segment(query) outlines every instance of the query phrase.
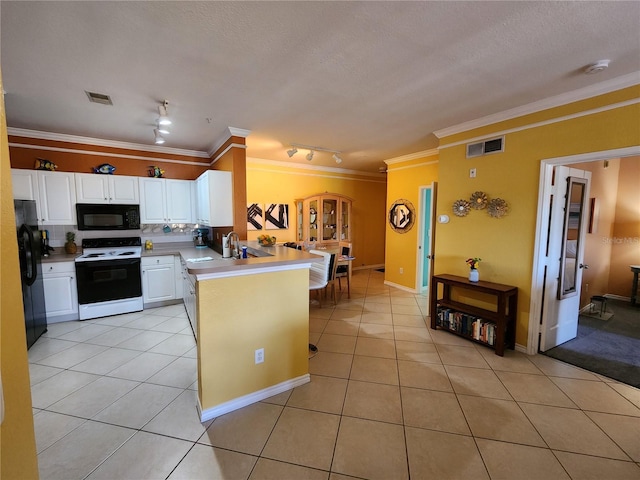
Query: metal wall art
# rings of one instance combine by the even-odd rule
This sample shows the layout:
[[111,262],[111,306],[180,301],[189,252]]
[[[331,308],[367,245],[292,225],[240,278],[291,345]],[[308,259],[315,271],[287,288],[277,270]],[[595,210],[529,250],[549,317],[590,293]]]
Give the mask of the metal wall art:
[[409,200],[401,199],[394,202],[389,211],[388,219],[390,227],[397,233],[406,233],[411,230],[415,222],[415,209],[412,203]]
[[463,217],[468,215],[470,209],[481,210],[486,209],[489,216],[493,218],[500,218],[507,214],[508,210],[508,205],[506,201],[500,198],[489,199],[486,193],[477,190],[476,192],[472,193],[469,201],[462,199],[457,200],[453,203],[452,208],[453,212],[456,216]]

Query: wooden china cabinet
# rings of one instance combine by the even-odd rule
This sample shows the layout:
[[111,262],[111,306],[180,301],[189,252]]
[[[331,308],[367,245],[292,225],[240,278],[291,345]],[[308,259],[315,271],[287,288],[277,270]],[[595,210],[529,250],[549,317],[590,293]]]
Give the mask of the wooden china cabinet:
[[343,195],[332,193],[324,193],[310,196],[296,201],[297,235],[297,242],[327,246],[338,245],[339,241],[352,242],[352,236],[352,199]]

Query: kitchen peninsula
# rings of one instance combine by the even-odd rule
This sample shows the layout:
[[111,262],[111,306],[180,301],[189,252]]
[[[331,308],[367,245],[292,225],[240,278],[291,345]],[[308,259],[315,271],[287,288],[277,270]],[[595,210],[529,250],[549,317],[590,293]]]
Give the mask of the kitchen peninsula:
[[[309,277],[308,269],[312,263],[321,259],[311,254],[282,246],[262,247],[256,242],[241,242],[248,247],[250,259],[227,259],[211,249],[176,246],[154,247],[153,254],[178,253],[186,263],[188,273],[195,276],[196,296],[198,371],[198,391],[200,418],[203,422],[308,382],[310,378],[308,369]],[[263,349],[263,362],[257,363],[258,351]]]

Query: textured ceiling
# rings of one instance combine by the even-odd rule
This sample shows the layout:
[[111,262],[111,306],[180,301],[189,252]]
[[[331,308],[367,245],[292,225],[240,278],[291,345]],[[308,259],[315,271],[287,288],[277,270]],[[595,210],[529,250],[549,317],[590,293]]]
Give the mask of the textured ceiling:
[[[191,2],[16,2],[0,1],[1,38],[0,58],[6,93],[7,124],[11,127],[153,145],[153,130],[159,103],[166,98],[174,124],[165,147],[207,151],[218,144],[229,126],[250,130],[247,156],[307,164],[302,153],[289,159],[286,152],[292,142],[342,151],[342,168],[377,171],[384,160],[438,146],[434,131],[635,73],[640,76],[640,2]],[[610,67],[598,75],[583,75],[584,66],[604,58],[611,59]],[[113,107],[89,103],[85,90],[107,94],[113,98]],[[318,153],[312,164],[336,166],[328,153]]]

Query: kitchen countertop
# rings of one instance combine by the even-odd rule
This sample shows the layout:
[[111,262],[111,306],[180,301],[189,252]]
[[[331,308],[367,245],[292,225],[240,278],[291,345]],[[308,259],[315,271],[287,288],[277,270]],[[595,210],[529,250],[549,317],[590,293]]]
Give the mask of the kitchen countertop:
[[77,257],[81,255],[81,250],[79,247],[77,253],[73,254],[67,254],[64,249],[64,247],[54,247],[54,249],[49,255],[45,257],[41,257],[41,263],[43,264],[47,263],[64,262],[71,261],[69,262],[74,262]]
[[[251,270],[263,270],[267,268],[280,268],[292,265],[305,264],[322,260],[318,256],[302,251],[278,245],[267,247],[260,246],[257,241],[241,241],[239,245],[248,247],[250,258],[244,259],[222,258],[221,254],[209,248],[195,248],[191,242],[155,243],[152,250],[142,249],[141,258],[160,255],[180,255],[186,261],[189,273],[196,275],[196,279],[202,279],[233,275],[235,271],[239,274],[247,274]],[[47,263],[73,261],[82,253],[80,248],[76,254],[66,254],[63,247],[58,247],[47,257],[42,257],[42,263]],[[200,261],[196,259],[211,257],[211,260]]]

